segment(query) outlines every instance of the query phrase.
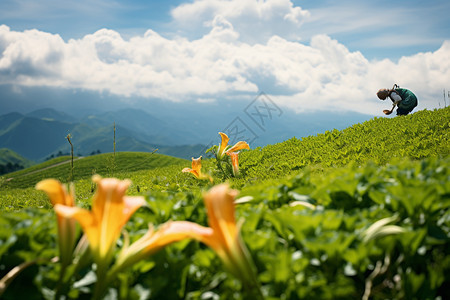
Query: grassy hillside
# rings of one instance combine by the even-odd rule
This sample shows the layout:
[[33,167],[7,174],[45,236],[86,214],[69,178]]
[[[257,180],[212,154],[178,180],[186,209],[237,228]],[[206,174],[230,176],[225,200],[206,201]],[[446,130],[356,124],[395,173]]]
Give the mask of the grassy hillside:
[[6,148],[1,148],[0,151],[0,176],[4,174],[10,173],[27,167],[32,165],[34,163],[33,162],[23,157],[11,150]]
[[4,165],[8,163],[16,164],[16,163],[26,168],[34,164],[33,162],[25,158],[13,151],[9,149],[5,148],[1,148],[0,151],[0,165]]
[[[242,152],[239,160],[242,177],[227,179],[233,186],[241,189],[259,182],[270,179],[279,179],[302,172],[306,166],[321,174],[337,167],[343,167],[351,163],[359,165],[371,162],[382,166],[393,159],[406,158],[417,159],[429,157],[447,157],[450,152],[450,108],[432,111],[423,110],[408,116],[393,118],[376,118],[340,131],[335,130],[301,139],[293,138],[284,142],[248,151]],[[78,159],[74,163],[74,180],[88,179],[95,173],[105,176],[114,176],[120,178],[130,177],[143,190],[163,190],[168,186],[176,185],[180,189],[198,188],[200,183],[189,174],[180,174],[180,166],[189,167],[190,161],[157,154],[130,152],[118,152],[114,164],[112,152]],[[27,169],[8,174],[4,177],[1,189],[10,189],[33,188],[36,183],[45,178],[56,178],[66,183],[70,176],[70,157],[59,157]],[[217,184],[225,179],[222,174],[215,169],[215,159],[203,159],[203,170],[211,175]],[[47,167],[66,162],[67,163],[51,168]],[[36,191],[31,192],[35,194],[41,194]]]
[[340,166],[344,166],[351,162],[361,164],[370,161],[381,165],[390,161],[394,158],[407,158],[418,159],[433,156],[448,156],[450,152],[450,108],[432,111],[424,110],[407,116],[392,118],[376,118],[340,131],[335,130],[300,139],[294,138],[284,142],[242,153],[241,163],[247,178],[274,178],[292,173],[309,165],[319,165],[324,168]]
[[[242,152],[239,157],[242,174],[240,178],[226,178],[216,167],[215,159],[203,159],[203,171],[214,177],[214,183],[198,180],[188,173],[181,173],[182,168],[190,166],[190,161],[148,154],[138,162],[136,153],[118,153],[115,162],[107,154],[75,161],[74,182],[77,206],[90,208],[94,187],[89,178],[94,173],[133,180],[127,194],[144,196],[148,206],[140,208],[126,225],[127,237],[119,239],[116,252],[128,241],[134,241],[146,232],[149,223],[157,227],[170,220],[191,221],[207,227],[209,222],[201,195],[213,185],[225,181],[238,190],[244,202],[236,206],[236,220],[242,220],[240,227],[242,238],[254,263],[254,270],[266,299],[446,299],[450,297],[447,287],[450,283],[450,159],[449,155],[450,108],[431,111],[420,111],[408,116],[392,118],[376,118],[341,131],[335,130],[302,139],[292,138],[282,143]],[[176,242],[121,273],[111,285],[116,294],[125,299],[138,299],[144,295],[151,299],[250,299],[238,274],[233,275],[225,270],[221,261],[214,251],[199,242]],[[0,277],[19,263],[40,257],[49,260],[58,255],[55,215],[46,196],[32,187],[36,181],[46,177],[55,177],[65,181],[69,173],[68,164],[32,173],[38,166],[14,174],[14,179],[0,181],[0,204],[3,211],[0,215],[0,239],[6,241],[0,245]],[[47,295],[57,286],[58,266],[42,263],[17,278],[5,293],[6,299],[26,298],[32,295]],[[68,287],[69,298],[89,298],[93,293],[92,268],[89,264],[73,279],[74,284]]]
[[[73,175],[75,180],[90,178],[94,174],[98,174],[107,177],[117,176],[121,173],[131,172],[139,170],[150,170],[156,168],[162,168],[173,165],[185,165],[187,161],[183,159],[177,158],[156,153],[142,152],[120,152],[115,155],[112,153],[101,154],[87,157],[75,157],[74,162]],[[56,158],[40,164],[36,165],[31,168],[12,173],[6,174],[4,183],[2,189],[11,188],[24,188],[33,187],[41,180],[47,178],[54,178],[66,183],[71,175],[71,160],[70,156],[66,156]]]

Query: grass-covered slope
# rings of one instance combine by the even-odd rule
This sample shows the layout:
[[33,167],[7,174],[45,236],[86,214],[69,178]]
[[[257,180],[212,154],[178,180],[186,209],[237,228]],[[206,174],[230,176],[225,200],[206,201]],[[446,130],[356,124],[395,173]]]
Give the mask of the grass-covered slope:
[[[243,222],[241,226],[242,238],[255,264],[257,276],[266,299],[449,299],[450,271],[450,180],[449,135],[450,108],[432,111],[420,111],[406,117],[379,118],[339,131],[333,131],[300,140],[293,138],[285,142],[241,153],[242,178],[226,179],[248,201],[236,206],[236,219]],[[197,242],[185,241],[169,246],[124,272],[113,285],[113,294],[125,299],[244,299],[241,284],[234,276],[224,270],[222,262],[212,250]],[[190,174],[181,172],[181,168],[190,166],[190,162],[183,160],[159,167],[159,157],[154,156],[154,167],[132,168],[116,161],[114,173],[110,172],[112,163],[107,159],[103,175],[132,179],[128,194],[145,196],[148,206],[139,209],[125,227],[132,242],[145,233],[149,223],[156,227],[170,220],[187,220],[206,226],[208,222],[201,194],[212,185],[207,181],[199,181]],[[0,277],[21,262],[39,258],[49,260],[57,255],[56,218],[45,196],[32,188],[31,180],[25,189],[1,186],[0,202],[5,213],[0,213],[0,266]],[[49,295],[58,277],[58,267],[44,263],[27,270],[16,279],[4,295],[6,300]],[[85,173],[75,173],[75,192],[79,206],[88,207],[94,190],[89,178],[95,165],[89,165]],[[92,292],[92,273],[82,272],[68,292],[69,298],[89,298]],[[216,184],[225,181],[219,173],[214,171],[215,159],[203,160],[203,169],[214,177]],[[69,173],[67,165],[61,175],[65,180]],[[82,159],[75,163],[75,169],[81,169]],[[46,209],[21,209],[32,206]],[[125,242],[120,239],[117,251]]]
[[[432,156],[447,157],[450,151],[450,108],[431,111],[423,110],[407,116],[392,118],[376,118],[340,131],[336,130],[300,139],[294,137],[284,142],[240,153],[239,161],[242,173],[240,178],[230,180],[231,185],[241,189],[267,179],[278,179],[301,172],[307,166],[317,172],[327,172],[332,168],[346,165],[352,162],[359,166],[369,161],[381,166],[394,158],[407,158],[418,159]],[[184,167],[190,167],[189,161],[158,154],[129,152],[119,152],[114,159],[112,152],[74,160],[74,177],[76,185],[91,190],[90,185],[84,184],[95,172],[105,177],[132,178],[136,190],[142,191],[165,190],[169,187],[184,190],[206,185],[198,181],[189,174],[179,172]],[[46,201],[43,194],[34,190],[34,185],[41,180],[47,178],[55,178],[66,183],[71,175],[70,157],[60,157],[2,177],[0,181],[0,190],[10,189],[9,193],[0,194],[0,207],[11,207],[11,199],[4,201],[5,197],[21,198],[21,188],[27,188],[27,194],[40,201],[35,202],[37,206],[42,206],[42,201]],[[225,179],[220,174],[212,171],[215,166],[214,159],[203,159],[203,170],[211,174],[217,184]],[[15,200],[19,208],[25,206],[19,201]]]
[[293,138],[282,143],[267,146],[261,149],[257,149],[243,153],[240,159],[241,166],[247,178],[275,178],[285,176],[309,165],[319,165],[324,168],[329,167],[344,166],[351,162],[361,164],[370,161],[380,165],[384,164],[395,158],[407,158],[418,159],[433,156],[448,156],[450,152],[450,107],[432,111],[425,110],[417,112],[411,115],[393,118],[376,118],[340,131],[336,130],[330,131],[320,134],[299,139]]
[[13,151],[9,149],[5,148],[1,148],[0,151],[0,165],[6,165],[7,163],[18,164],[26,168],[34,164],[33,163],[33,162],[25,158]]
[[[182,165],[186,164],[186,160],[156,153],[142,152],[120,152],[115,154],[111,153],[103,154],[85,157],[74,157],[74,162],[73,175],[75,180],[90,178],[93,174],[98,174],[104,177],[115,176],[120,173],[141,170],[150,170],[156,168],[162,168],[172,165]],[[23,188],[34,187],[37,182],[46,178],[54,178],[66,183],[72,174],[71,169],[71,157],[66,156],[56,158],[34,166],[30,168],[12,173],[6,175],[2,188]]]

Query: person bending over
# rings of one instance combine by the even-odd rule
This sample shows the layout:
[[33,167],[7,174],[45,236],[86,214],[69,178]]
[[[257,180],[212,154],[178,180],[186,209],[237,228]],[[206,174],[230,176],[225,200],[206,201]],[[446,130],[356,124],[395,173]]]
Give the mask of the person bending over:
[[377,93],[378,98],[381,100],[386,100],[387,97],[389,97],[393,103],[393,106],[391,110],[382,110],[386,115],[390,115],[393,111],[397,105],[397,115],[406,115],[409,113],[417,106],[418,102],[417,98],[414,93],[407,89],[401,88],[395,83],[392,89],[380,89]]

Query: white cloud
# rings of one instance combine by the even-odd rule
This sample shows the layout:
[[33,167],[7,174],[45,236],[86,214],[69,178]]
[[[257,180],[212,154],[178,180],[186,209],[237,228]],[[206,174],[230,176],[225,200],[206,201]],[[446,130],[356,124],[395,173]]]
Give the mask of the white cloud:
[[192,41],[185,38],[168,39],[151,30],[127,40],[115,31],[103,29],[79,39],[72,39],[66,42],[60,36],[35,30],[19,32],[10,30],[7,26],[0,26],[0,84],[9,84],[21,86],[44,86],[91,90],[129,97],[160,98],[174,101],[195,100],[199,102],[209,102],[213,99],[241,98],[264,91],[278,104],[296,111],[327,110],[350,110],[367,113],[377,114],[391,105],[379,101],[374,94],[380,88],[391,87],[394,82],[413,90],[419,97],[420,108],[437,106],[437,97],[442,97],[442,90],[450,80],[450,41],[445,41],[440,49],[434,52],[421,53],[401,59],[396,63],[389,60],[369,61],[359,52],[351,52],[345,46],[325,35],[314,36],[309,46],[274,35],[264,43],[249,44],[239,40],[240,35],[226,18],[217,16],[212,21],[210,31],[200,38]]
[[441,0],[435,1],[431,4],[427,2],[418,2],[405,6],[404,1],[392,2],[387,6],[381,1],[355,1],[349,0],[333,1],[329,0],[314,8],[309,9],[310,17],[306,19],[301,28],[302,38],[307,40],[318,34],[325,34],[331,36],[352,49],[363,49],[365,54],[374,57],[383,57],[387,55],[392,58],[396,57],[397,59],[406,53],[410,55],[422,49],[437,49],[448,36],[448,12],[450,8],[450,2]]
[[298,6],[294,6],[290,0],[201,0],[197,0],[192,3],[183,4],[173,9],[171,14],[175,22],[181,33],[187,34],[191,34],[200,32],[204,34],[211,26],[214,27],[214,20],[218,17],[233,24],[235,31],[241,36],[241,40],[252,43],[259,42],[264,42],[272,36],[277,35],[291,39],[299,39],[298,30],[305,19],[309,18],[309,12]]

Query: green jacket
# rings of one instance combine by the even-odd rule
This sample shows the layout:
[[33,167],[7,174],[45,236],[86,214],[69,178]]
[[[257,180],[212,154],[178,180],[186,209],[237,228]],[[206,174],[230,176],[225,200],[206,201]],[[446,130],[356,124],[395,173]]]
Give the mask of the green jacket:
[[399,94],[402,99],[403,100],[398,103],[398,107],[411,111],[413,108],[417,106],[418,102],[416,97],[410,90],[402,88],[398,88],[394,90]]

